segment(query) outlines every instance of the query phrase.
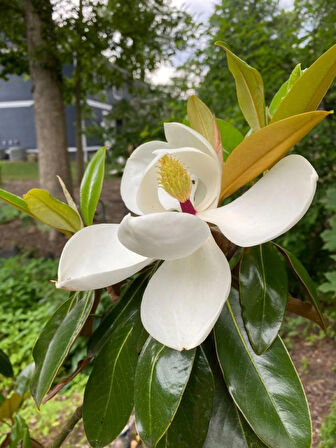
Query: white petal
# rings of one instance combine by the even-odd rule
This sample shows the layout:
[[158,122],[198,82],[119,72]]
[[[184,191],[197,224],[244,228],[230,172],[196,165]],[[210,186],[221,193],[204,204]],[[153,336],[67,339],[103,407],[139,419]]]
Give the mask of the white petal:
[[220,208],[203,212],[197,215],[202,219],[217,225],[226,237],[235,244],[244,247],[249,247],[269,241],[283,234],[295,225],[307,211],[314,197],[318,177],[316,171],[306,159],[299,155],[290,155],[280,161],[263,177],[243,195],[229,204]]
[[90,226],[83,229],[76,233],[66,244],[61,255],[58,272],[58,280],[56,287],[73,290],[86,290],[102,288],[119,282],[134,274],[153,261],[130,251],[119,242],[117,235],[119,225],[115,224],[101,224]]
[[162,212],[137,217],[125,216],[119,227],[118,236],[121,243],[130,250],[139,254],[147,257],[167,260],[185,257],[191,254],[196,250],[208,239],[210,232],[208,225],[196,216],[190,214],[177,212]]
[[175,148],[189,147],[198,149],[216,159],[216,162],[220,165],[218,157],[214,149],[208,141],[200,134],[192,128],[180,123],[172,122],[170,123],[164,123],[164,128],[166,139],[170,147]]
[[150,280],[144,294],[141,306],[141,319],[146,330],[156,339],[163,344],[177,350],[190,349],[202,343],[208,335],[216,322],[229,293],[231,282],[231,272],[226,258],[210,235],[205,243],[195,252],[191,255],[182,259],[164,262]]
[[208,208],[213,203],[217,203],[220,190],[221,170],[219,164],[213,158],[201,151],[193,148],[179,148],[181,149],[161,150],[156,151],[157,156],[149,165],[144,175],[138,190],[137,203],[140,210],[144,213],[149,213],[160,212],[165,210],[161,204],[158,192],[158,162],[165,154],[169,154],[180,160],[192,175],[196,176],[197,180],[197,190],[195,196],[195,201],[194,205],[197,210],[203,210]]
[[137,205],[136,201],[136,197],[138,189],[144,174],[149,164],[157,156],[153,152],[154,150],[168,148],[167,142],[155,141],[151,141],[139,146],[131,155],[127,161],[121,181],[121,185],[120,189],[122,198],[127,208],[137,214],[142,214]]

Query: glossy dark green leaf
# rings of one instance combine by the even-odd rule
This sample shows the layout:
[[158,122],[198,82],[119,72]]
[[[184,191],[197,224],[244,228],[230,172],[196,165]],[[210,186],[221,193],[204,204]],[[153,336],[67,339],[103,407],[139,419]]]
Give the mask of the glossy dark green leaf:
[[140,356],[136,371],[135,386],[135,410],[136,424],[139,435],[148,447],[155,447],[157,443],[166,431],[177,410],[189,379],[194,361],[195,357],[196,349],[180,352],[163,345],[154,339],[150,337],[147,341]]
[[91,291],[83,294],[76,293],[61,306],[57,310],[48,322],[42,331],[33,349],[33,355],[36,368],[31,384],[31,391],[38,407],[44,396],[48,391],[58,371],[89,315],[94,301],[94,293]]
[[138,359],[140,340],[143,344],[148,335],[144,333],[140,318],[140,310],[141,294],[133,298],[132,306],[125,309],[119,314],[117,325],[113,324],[112,330],[105,339],[105,343],[101,349],[95,361],[94,366],[86,387],[84,397],[83,416],[85,432],[91,446],[96,447],[105,446],[114,440],[124,428],[128,421],[134,405],[134,384],[135,372]]
[[304,288],[312,304],[315,308],[320,317],[321,325],[326,330],[326,324],[321,307],[317,292],[316,286],[305,268],[302,264],[296,257],[294,254],[278,245],[273,243],[280,252],[284,257],[300,282]]
[[204,444],[207,434],[212,411],[214,392],[214,382],[212,373],[207,359],[202,348],[198,348],[189,381],[176,414],[169,428],[157,446],[159,448],[202,448]]
[[240,298],[245,326],[252,346],[257,354],[260,354],[267,350],[277,336],[279,330],[283,320],[286,310],[288,295],[288,282],[286,264],[275,247],[270,243],[266,243],[245,250],[240,266],[240,273],[239,277],[240,289]]
[[243,255],[244,249],[240,247],[237,247],[236,251],[230,259],[229,261],[230,269],[232,270],[239,264],[241,260]]
[[104,146],[96,153],[89,163],[85,171],[80,188],[80,205],[82,216],[86,224],[87,225],[91,225],[93,221],[94,216],[101,192],[104,178],[105,166],[106,149]]
[[14,424],[12,428],[10,439],[10,443],[9,448],[31,448],[31,443],[29,434],[29,430],[27,424],[21,416],[17,415],[14,418]]
[[218,367],[214,369],[212,365],[215,382],[215,391],[213,407],[209,428],[206,440],[203,448],[222,448],[226,447],[243,448],[266,448],[262,441],[257,437],[249,426],[233,401],[228,391],[223,379],[222,373]]
[[238,293],[233,289],[215,327],[215,338],[218,357],[229,392],[238,407],[253,430],[264,443],[273,448],[311,448],[311,421],[307,402],[302,385],[293,364],[285,347],[279,336],[274,342],[268,351],[261,355],[256,355],[249,342],[242,319]]
[[220,132],[222,145],[223,149],[223,160],[225,161],[234,148],[240,144],[244,138],[244,137],[239,130],[235,128],[232,124],[221,119],[216,119],[218,127]]
[[93,357],[97,356],[97,355],[114,330],[119,324],[120,321],[124,321],[126,319],[132,319],[134,315],[137,315],[139,307],[148,279],[148,273],[143,273],[130,282],[126,289],[122,294],[120,300],[105,317],[90,338],[88,345],[88,356]]
[[0,348],[0,374],[5,375],[3,376],[9,377],[13,376],[13,371],[11,363],[9,358]]

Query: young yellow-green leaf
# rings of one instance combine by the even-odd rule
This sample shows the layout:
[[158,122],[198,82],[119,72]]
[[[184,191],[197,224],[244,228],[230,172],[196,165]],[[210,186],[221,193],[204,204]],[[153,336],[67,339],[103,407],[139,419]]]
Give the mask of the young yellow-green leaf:
[[302,75],[301,65],[299,62],[293,70],[288,80],[284,82],[278,91],[273,98],[271,103],[269,107],[269,112],[272,117],[278,108],[280,104],[285,97],[289,92],[295,83]]
[[228,390],[235,403],[257,436],[268,446],[274,448],[311,448],[312,434],[311,422],[307,400],[300,380],[284,344],[278,336],[268,351],[259,356],[255,354],[249,342],[242,319],[238,293],[233,289],[215,326],[215,337],[217,354]]
[[81,219],[78,213],[68,205],[51,196],[48,191],[41,189],[32,189],[26,193],[23,197],[28,206],[29,210],[37,219],[46,224],[59,230],[67,232],[74,233],[81,229],[82,227]]
[[200,100],[197,96],[193,95],[189,97],[187,104],[187,110],[189,122],[191,127],[205,137],[208,142],[215,148],[215,137],[213,121],[213,115],[209,109],[204,102]]
[[255,69],[231,52],[223,42],[216,42],[216,44],[222,47],[226,53],[229,69],[235,79],[238,102],[242,112],[253,132],[265,126],[265,110],[264,87],[262,78],[259,72]]
[[20,197],[5,190],[1,189],[0,190],[0,199],[6,202],[14,207],[19,210],[31,216],[33,216],[28,207],[25,201]]
[[224,162],[233,150],[243,141],[244,137],[239,130],[236,129],[232,124],[221,119],[216,119],[221,138],[223,152],[223,156]]
[[248,182],[252,180],[275,164],[279,160],[299,141],[313,128],[331,112],[323,111],[314,111],[291,117],[269,125],[252,134],[243,140],[230,155],[223,167],[222,176],[222,184],[221,199],[225,198],[236,191]]
[[60,176],[56,176],[59,182],[66,200],[69,206],[72,208],[77,212],[78,212],[78,210],[75,202],[68,190],[64,182]]
[[336,75],[336,43],[312,64],[309,68],[304,71],[302,75],[295,83],[275,112],[271,122],[273,123],[288,117],[317,109],[333,80]]
[[85,171],[80,188],[80,205],[83,218],[86,225],[91,225],[93,221],[94,216],[101,192],[104,178],[105,168],[106,147],[103,147],[96,153],[89,163]]
[[136,424],[140,437],[148,447],[155,447],[158,441],[162,438],[174,417],[179,406],[191,373],[194,362],[196,350],[177,351],[161,344],[153,338],[149,337],[144,347],[139,359],[136,371],[135,384],[135,412]]
[[0,407],[0,421],[3,421],[11,418],[12,416],[16,411],[19,407],[21,402],[21,397],[18,393],[14,393],[2,403]]
[[82,294],[76,293],[58,308],[54,314],[47,323],[41,333],[33,349],[33,355],[36,367],[31,384],[31,391],[37,405],[39,407],[44,396],[48,391],[58,371],[69,351],[73,343],[79,334],[89,315],[94,301],[94,294],[90,291]]

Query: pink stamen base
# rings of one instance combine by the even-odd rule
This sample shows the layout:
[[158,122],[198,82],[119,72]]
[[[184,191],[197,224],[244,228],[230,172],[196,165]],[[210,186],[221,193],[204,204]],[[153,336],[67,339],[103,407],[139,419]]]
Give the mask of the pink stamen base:
[[181,201],[180,203],[182,212],[191,214],[196,215],[196,213],[197,213],[190,200],[188,198],[188,200],[182,203]]

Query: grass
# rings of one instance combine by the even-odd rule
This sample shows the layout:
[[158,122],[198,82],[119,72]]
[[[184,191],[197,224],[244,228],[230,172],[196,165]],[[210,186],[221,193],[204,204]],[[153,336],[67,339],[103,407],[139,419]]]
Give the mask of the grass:
[[37,162],[14,162],[0,161],[0,167],[1,175],[0,177],[2,181],[13,180],[38,180],[38,166]]
[[[36,162],[16,162],[0,161],[0,186],[3,181],[20,180],[39,180],[38,163]],[[75,162],[71,162],[71,170],[73,179],[77,178],[76,177],[76,169]],[[105,177],[112,177],[108,175],[109,170],[115,166],[106,166]]]

